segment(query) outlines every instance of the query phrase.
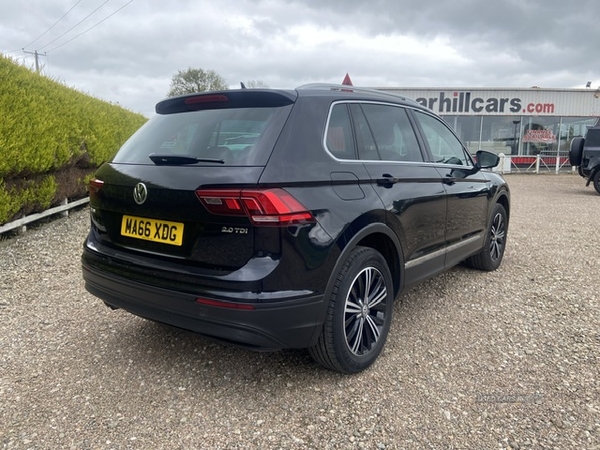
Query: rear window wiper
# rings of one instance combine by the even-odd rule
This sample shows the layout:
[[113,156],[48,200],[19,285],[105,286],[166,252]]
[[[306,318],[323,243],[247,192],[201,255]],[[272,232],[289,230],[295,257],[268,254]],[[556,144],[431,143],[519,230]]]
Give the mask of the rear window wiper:
[[202,162],[223,164],[226,162],[222,159],[212,158],[199,158],[187,155],[159,154],[152,153],[148,157],[157,165],[181,165],[194,164]]

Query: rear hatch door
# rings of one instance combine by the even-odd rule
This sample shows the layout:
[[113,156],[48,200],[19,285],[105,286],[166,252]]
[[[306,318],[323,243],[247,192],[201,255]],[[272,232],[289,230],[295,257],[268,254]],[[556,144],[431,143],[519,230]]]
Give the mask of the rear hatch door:
[[[249,90],[205,94],[168,99],[157,105],[157,114],[124,145],[111,162],[101,166],[90,186],[90,200],[97,239],[103,244],[128,252],[150,254],[160,258],[214,269],[233,270],[244,265],[256,251],[255,229],[246,213],[235,210],[242,192],[250,192],[255,188],[293,105],[294,94],[285,92]],[[274,235],[270,246],[277,246],[278,240]],[[278,233],[277,228],[262,232]],[[278,251],[273,247],[264,251]]]

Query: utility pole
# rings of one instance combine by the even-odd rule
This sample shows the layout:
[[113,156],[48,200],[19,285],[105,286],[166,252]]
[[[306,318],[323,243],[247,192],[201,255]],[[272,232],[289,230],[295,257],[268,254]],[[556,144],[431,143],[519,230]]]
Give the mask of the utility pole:
[[39,74],[40,72],[40,67],[38,59],[41,56],[46,56],[46,53],[42,54],[38,53],[37,49],[33,52],[25,51],[23,47],[23,52],[26,53],[31,54],[35,56],[35,68],[37,73]]

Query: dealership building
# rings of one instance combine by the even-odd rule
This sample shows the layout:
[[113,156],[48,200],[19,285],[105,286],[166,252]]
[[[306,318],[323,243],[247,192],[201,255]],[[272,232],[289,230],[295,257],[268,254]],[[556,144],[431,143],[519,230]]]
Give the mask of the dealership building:
[[441,115],[448,124],[452,126],[472,153],[481,149],[512,156],[514,161],[526,164],[537,155],[567,159],[571,139],[576,136],[585,136],[587,128],[600,122],[600,89],[549,89],[533,87],[528,88],[495,89],[473,88],[380,88],[377,89],[401,95],[414,100]]

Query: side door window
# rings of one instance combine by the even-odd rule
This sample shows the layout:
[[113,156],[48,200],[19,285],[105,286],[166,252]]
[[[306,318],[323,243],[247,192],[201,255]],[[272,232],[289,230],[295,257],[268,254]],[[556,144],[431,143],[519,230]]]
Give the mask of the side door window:
[[[366,103],[361,105],[353,105],[353,109],[361,108],[362,114],[353,110],[359,143],[363,142],[363,146],[359,146],[359,158],[370,160],[377,159],[386,161],[423,162],[423,157],[418,142],[405,108],[389,105],[370,104]],[[366,157],[361,154],[362,149]]]
[[421,126],[425,138],[433,156],[433,162],[437,163],[458,165],[471,166],[472,162],[460,141],[444,123],[430,115],[416,111],[414,113]]
[[447,248],[445,263],[446,267],[450,267],[463,260],[465,254],[475,254],[481,247],[482,243],[481,238],[486,233],[489,204],[491,197],[491,187],[484,171],[472,170],[473,166],[472,160],[457,137],[453,133],[443,122],[428,114],[414,111],[415,116],[422,130],[424,137],[433,156],[434,166],[441,176],[447,199],[446,234],[445,236]]
[[405,284],[410,285],[440,271],[444,266],[445,257],[443,251],[445,243],[446,198],[440,175],[433,164],[425,162],[416,134],[405,108],[389,104],[369,103],[352,103],[350,109],[355,132],[359,158],[371,177],[371,186],[383,203],[386,212],[385,217],[386,223],[399,237],[406,236],[402,241],[405,266]]

